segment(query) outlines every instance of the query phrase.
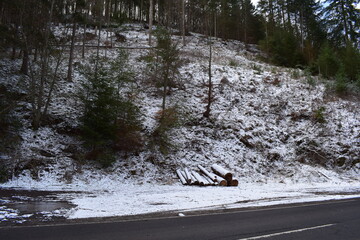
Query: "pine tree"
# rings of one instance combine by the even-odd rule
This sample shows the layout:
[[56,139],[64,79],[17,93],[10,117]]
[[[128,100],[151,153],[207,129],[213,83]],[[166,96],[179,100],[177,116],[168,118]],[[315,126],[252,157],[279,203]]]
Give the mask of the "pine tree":
[[327,78],[334,77],[337,73],[339,69],[340,65],[338,60],[333,50],[330,46],[329,42],[327,42],[321,47],[320,52],[317,61],[318,66],[320,75],[321,74]]
[[351,42],[354,44],[359,44],[360,36],[360,10],[354,7],[360,3],[360,0],[326,0],[327,6],[324,10],[324,18],[327,24],[328,28],[328,33],[332,41],[339,45],[345,46],[349,40]]
[[360,75],[360,53],[359,49],[355,48],[352,43],[348,42],[345,48],[343,49],[342,54],[342,62],[344,70],[344,73],[348,79],[355,82]]
[[169,31],[163,28],[159,28],[155,33],[157,44],[155,52],[156,56],[156,61],[150,64],[155,66],[156,70],[155,75],[156,73],[156,85],[162,89],[162,110],[166,110],[166,100],[169,93],[172,87],[176,86],[176,79],[179,73],[178,69],[181,62],[179,56],[179,50],[176,43],[172,42],[171,36]]
[[[124,52],[120,51],[118,58],[111,62],[109,62],[104,59],[94,58],[91,65],[85,66],[83,72],[86,79],[83,85],[84,92],[80,95],[84,105],[84,110],[82,118],[82,133],[86,146],[90,148],[90,159],[99,161],[105,167],[110,165],[115,159],[111,157],[110,153],[114,150],[135,151],[142,145],[139,133],[141,129],[140,114],[139,110],[124,93],[124,89],[129,89],[129,84],[132,80],[132,74],[128,69],[127,62],[127,58]],[[97,68],[92,67],[96,64]]]

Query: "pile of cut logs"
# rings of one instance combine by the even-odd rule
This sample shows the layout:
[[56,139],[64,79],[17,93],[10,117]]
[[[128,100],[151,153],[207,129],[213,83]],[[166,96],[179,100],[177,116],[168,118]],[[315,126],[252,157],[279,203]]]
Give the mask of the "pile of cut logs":
[[195,171],[190,171],[187,167],[182,170],[178,169],[176,172],[180,180],[183,185],[189,185],[212,186],[216,186],[214,185],[223,186],[238,186],[238,180],[234,179],[232,173],[221,166],[216,164],[212,164],[211,168],[214,172],[210,172],[200,165],[198,164],[199,172]]

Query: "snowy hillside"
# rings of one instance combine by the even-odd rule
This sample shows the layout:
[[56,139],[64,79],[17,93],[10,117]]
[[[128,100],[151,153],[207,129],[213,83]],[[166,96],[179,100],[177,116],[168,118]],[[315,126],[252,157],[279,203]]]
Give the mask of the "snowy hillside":
[[[214,98],[210,119],[203,118],[202,114],[205,110],[208,75],[209,47],[207,39],[202,35],[193,34],[187,37],[187,46],[182,46],[180,37],[173,36],[173,40],[178,42],[184,64],[180,69],[184,89],[174,89],[169,98],[169,104],[183,109],[183,125],[171,131],[171,139],[175,149],[165,156],[147,149],[132,155],[118,154],[116,163],[109,169],[100,169],[90,162],[80,163],[76,157],[81,141],[76,134],[79,122],[80,102],[75,96],[81,89],[83,78],[76,68],[73,82],[61,81],[57,87],[49,112],[53,118],[48,125],[34,131],[29,128],[30,124],[26,117],[27,103],[22,101],[23,112],[18,113],[22,118],[21,145],[14,154],[5,157],[20,165],[30,159],[36,159],[38,168],[27,170],[0,186],[36,189],[91,191],[97,192],[96,196],[67,197],[80,207],[68,213],[71,218],[83,217],[125,215],[164,210],[185,209],[195,207],[205,207],[257,199],[280,197],[285,188],[284,196],[296,199],[300,196],[314,197],[309,192],[333,190],[351,192],[360,190],[360,104],[358,100],[341,99],[327,90],[325,81],[308,75],[303,70],[282,68],[267,64],[259,60],[261,55],[254,45],[246,47],[241,42],[214,40],[213,49],[212,77],[214,85]],[[209,166],[215,162],[232,170],[239,181],[239,187],[230,189],[185,187],[181,186],[175,174],[176,168],[188,167],[195,170],[197,165]],[[153,87],[141,87],[145,78],[145,62],[139,58],[149,53],[147,49],[133,49],[128,51],[136,75],[138,90],[135,102],[144,115],[143,136],[155,128],[155,115],[161,108],[161,98],[156,93],[157,89]],[[116,42],[116,46],[133,47],[146,47],[148,35],[141,25],[124,25],[120,32],[127,38],[123,43]],[[6,79],[10,87],[20,92],[23,86],[20,76],[14,73],[19,66],[12,66],[10,61],[2,60],[0,72],[1,81]],[[126,206],[130,209],[136,208],[128,202],[135,196],[147,203],[139,210],[125,211]],[[107,195],[115,204],[102,212],[80,210],[101,208]],[[180,194],[197,203],[178,206],[175,200]],[[117,52],[115,47],[100,51],[104,56],[115,57]],[[108,35],[104,31],[102,43],[108,42],[113,32]],[[214,201],[200,202],[199,195],[208,199],[213,195]],[[232,197],[224,202],[220,196],[224,194]],[[155,203],[164,197],[168,204]],[[75,62],[84,63],[79,54]],[[116,205],[124,207],[115,213]],[[66,62],[61,72],[66,73]]]

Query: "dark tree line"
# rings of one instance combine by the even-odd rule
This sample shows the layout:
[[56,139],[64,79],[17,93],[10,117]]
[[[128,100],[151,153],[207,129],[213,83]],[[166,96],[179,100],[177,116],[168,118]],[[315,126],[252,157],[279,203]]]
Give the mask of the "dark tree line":
[[314,0],[261,0],[258,5],[258,9],[262,16],[265,35],[264,39],[260,41],[261,48],[269,54],[271,61],[276,64],[291,67],[298,67],[296,66],[309,67],[312,74],[321,74],[327,78],[340,76],[351,82],[360,81],[360,57],[359,53],[360,31],[360,19],[359,0],[328,0],[324,3]]

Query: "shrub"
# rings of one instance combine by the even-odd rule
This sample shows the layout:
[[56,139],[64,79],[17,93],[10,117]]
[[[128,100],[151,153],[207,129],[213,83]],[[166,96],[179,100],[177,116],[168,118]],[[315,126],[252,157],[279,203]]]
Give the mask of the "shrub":
[[344,73],[341,72],[337,74],[335,82],[335,89],[336,93],[341,94],[342,94],[346,93],[348,89],[347,84],[348,81],[344,74]]
[[291,72],[291,77],[294,79],[299,79],[300,77],[300,73],[298,69],[293,69]]
[[252,68],[255,72],[255,74],[259,74],[259,76],[262,72],[262,71],[261,67],[255,64],[254,65],[253,63]]
[[5,165],[1,162],[2,160],[0,157],[0,183],[5,182],[9,179],[10,175],[8,170]]
[[159,111],[156,116],[158,123],[157,127],[155,129],[152,134],[151,146],[153,147],[157,147],[160,152],[165,155],[167,155],[168,154],[170,150],[174,148],[174,146],[171,142],[169,135],[171,130],[177,127],[181,124],[179,112],[178,113],[177,107],[173,107],[163,110]]
[[360,73],[357,77],[357,82],[356,80],[355,84],[357,88],[358,92],[360,92]]
[[310,68],[306,68],[304,71],[304,72],[306,79],[307,85],[308,83],[311,87],[315,87],[316,85],[316,81],[314,77],[313,77],[311,73],[311,69]]
[[229,66],[233,67],[237,67],[238,66],[238,62],[232,59],[229,61]]
[[320,107],[319,109],[315,110],[313,114],[313,118],[315,122],[323,124],[324,123],[326,123],[325,117],[324,113],[326,109],[324,108],[326,107]]

